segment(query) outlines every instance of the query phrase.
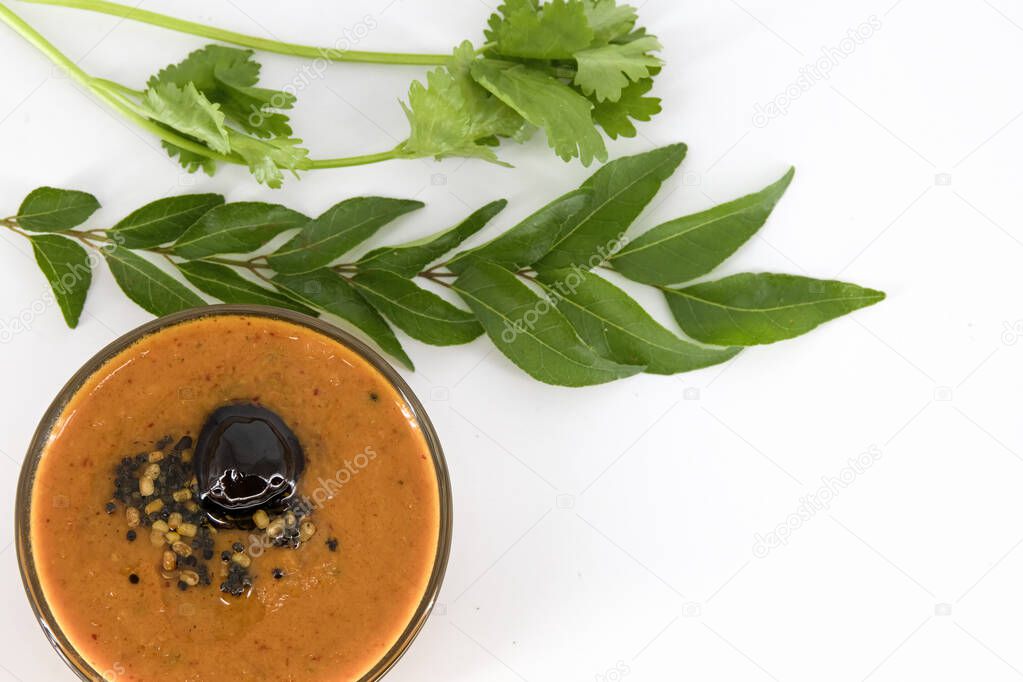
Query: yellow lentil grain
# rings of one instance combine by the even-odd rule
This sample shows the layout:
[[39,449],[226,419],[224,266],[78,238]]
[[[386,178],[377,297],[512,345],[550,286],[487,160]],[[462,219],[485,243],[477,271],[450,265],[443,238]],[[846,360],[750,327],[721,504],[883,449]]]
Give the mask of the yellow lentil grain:
[[266,529],[270,522],[267,512],[263,510],[259,510],[254,513],[252,519],[257,528],[262,529]]
[[162,565],[163,569],[167,571],[171,571],[175,569],[177,565],[177,555],[173,552],[168,550],[163,552]]

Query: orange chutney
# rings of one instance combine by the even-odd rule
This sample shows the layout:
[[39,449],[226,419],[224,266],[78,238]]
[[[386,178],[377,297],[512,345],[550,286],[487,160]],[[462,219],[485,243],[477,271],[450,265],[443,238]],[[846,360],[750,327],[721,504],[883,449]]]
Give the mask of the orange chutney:
[[[234,314],[210,316],[179,323],[144,337],[106,362],[73,396],[52,428],[38,467],[31,502],[31,544],[39,581],[56,621],[78,653],[105,677],[122,682],[244,680],[334,682],[359,679],[387,654],[410,623],[427,590],[438,547],[440,508],[437,474],[426,438],[403,397],[376,368],[343,344],[309,328],[283,320]],[[296,549],[269,547],[251,558],[252,588],[239,598],[219,591],[225,569],[219,554],[237,541],[250,545],[251,531],[221,530],[215,537],[216,556],[208,563],[213,584],[183,590],[160,574],[161,553],[141,527],[134,543],[127,540],[124,505],[108,514],[116,465],[125,457],[150,450],[163,437],[195,436],[212,410],[235,401],[253,401],[279,414],[302,442],[306,463],[296,494],[312,505],[316,534]],[[338,540],[334,552],[326,540]]]

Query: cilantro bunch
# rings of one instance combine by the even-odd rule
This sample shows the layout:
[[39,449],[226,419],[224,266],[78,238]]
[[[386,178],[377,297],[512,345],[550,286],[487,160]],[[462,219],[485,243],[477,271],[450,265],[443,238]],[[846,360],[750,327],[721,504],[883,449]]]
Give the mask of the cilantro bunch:
[[[450,55],[384,53],[318,48],[253,37],[101,0],[28,0],[106,13],[241,46],[208,45],[152,76],[141,91],[86,73],[19,17],[0,3],[0,18],[102,100],[161,139],[163,146],[187,171],[213,174],[220,163],[244,164],[260,183],[279,188],[285,172],[358,165],[392,159],[466,157],[501,163],[496,150],[504,139],[522,143],[540,128],[554,152],[565,161],[577,158],[585,165],[608,158],[603,134],[612,138],[636,136],[635,121],[647,121],[660,111],[660,100],[647,96],[661,67],[659,40],[637,25],[636,9],[612,0],[506,0],[489,19],[482,46],[464,40]],[[409,122],[409,137],[392,149],[354,157],[313,159],[291,128],[286,112],[296,104],[294,95],[259,85],[260,66],[251,50],[244,47],[308,58],[370,63],[436,65],[423,82],[413,81],[403,107]]]
[[637,25],[635,8],[617,5],[615,0],[553,0],[542,5],[533,0],[508,0],[491,16],[481,57],[467,41],[457,48],[452,63],[429,74],[426,86],[413,82],[406,108],[412,132],[404,148],[418,156],[475,156],[496,162],[493,146],[500,138],[523,138],[534,128],[544,129],[549,144],[561,159],[579,158],[585,166],[608,157],[598,126],[613,138],[637,134],[631,119],[648,120],[660,110],[659,100],[645,97],[662,62],[652,54],[661,48],[659,41]]

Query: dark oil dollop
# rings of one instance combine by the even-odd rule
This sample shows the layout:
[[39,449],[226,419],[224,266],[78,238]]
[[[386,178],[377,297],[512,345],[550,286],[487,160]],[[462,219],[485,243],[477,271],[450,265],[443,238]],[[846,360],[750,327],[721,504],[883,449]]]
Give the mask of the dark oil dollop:
[[199,434],[194,453],[194,461],[200,504],[216,524],[252,528],[251,516],[257,509],[272,510],[282,508],[287,500],[293,496],[305,463],[302,448],[296,436],[280,416],[264,407],[248,403],[238,403],[219,408],[210,415]]

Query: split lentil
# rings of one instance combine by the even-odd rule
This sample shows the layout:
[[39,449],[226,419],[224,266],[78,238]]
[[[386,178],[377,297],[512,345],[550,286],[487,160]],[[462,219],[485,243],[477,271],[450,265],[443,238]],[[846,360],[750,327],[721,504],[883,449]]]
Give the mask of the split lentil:
[[173,571],[177,566],[177,562],[176,555],[171,551],[164,551],[163,555],[162,564],[163,569],[167,571]]
[[[115,471],[113,500],[104,506],[106,513],[115,513],[118,501],[125,505],[124,517],[129,529],[125,537],[132,542],[138,537],[135,528],[149,527],[151,544],[162,549],[161,576],[182,590],[211,583],[209,567],[204,563],[214,558],[216,528],[197,503],[197,484],[191,461],[191,437],[180,438],[173,448],[167,449],[173,438],[166,437],[157,442],[155,450],[122,459]],[[258,509],[250,517],[255,532],[250,539],[258,545],[295,549],[313,537],[317,527],[310,519],[310,510],[300,503],[290,502],[274,516],[266,509]],[[236,596],[242,595],[252,587],[253,577],[249,571],[253,560],[242,542],[235,541],[219,557],[227,565],[220,588],[223,592]],[[271,572],[276,580],[284,576],[281,568]],[[189,570],[178,571],[185,565]]]
[[266,511],[262,510],[259,510],[253,514],[253,522],[256,527],[260,529],[266,529],[269,524],[269,517]]

